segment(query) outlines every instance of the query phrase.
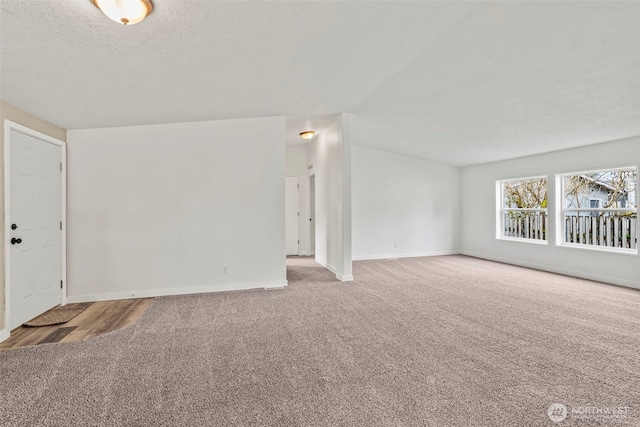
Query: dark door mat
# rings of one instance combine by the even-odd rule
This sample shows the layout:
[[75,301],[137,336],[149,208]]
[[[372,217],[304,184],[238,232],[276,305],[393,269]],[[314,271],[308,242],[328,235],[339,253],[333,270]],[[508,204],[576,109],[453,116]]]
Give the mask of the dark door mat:
[[85,306],[61,306],[48,311],[27,322],[24,323],[24,326],[38,327],[47,326],[65,323],[71,320],[85,310]]

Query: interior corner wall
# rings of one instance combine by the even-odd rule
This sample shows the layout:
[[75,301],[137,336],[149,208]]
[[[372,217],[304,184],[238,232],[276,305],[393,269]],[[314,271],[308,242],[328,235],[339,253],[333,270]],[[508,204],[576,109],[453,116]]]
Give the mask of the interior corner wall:
[[313,138],[307,149],[307,160],[310,167],[310,173],[315,175],[315,260],[333,272],[339,280],[348,281],[353,279],[351,269],[351,207],[350,197],[351,193],[350,168],[351,123],[349,114],[341,114],[333,124]]
[[[0,100],[0,131],[0,155],[3,159],[0,168],[0,193],[2,194],[0,198],[0,213],[2,225],[4,222],[4,133],[5,119],[65,142],[67,138],[66,130],[43,120],[33,115],[15,107],[2,100]],[[4,273],[5,269],[4,262],[4,245],[0,245],[0,331],[4,330],[5,308],[4,296],[5,292]],[[4,227],[0,227],[0,236],[4,241]]]
[[285,184],[284,117],[259,118],[68,131],[68,293],[70,302],[267,287],[286,286],[285,229]]
[[307,166],[307,146],[292,146],[286,148],[286,176],[291,177],[297,177],[299,186],[299,215],[298,219],[299,231],[299,255],[305,256],[313,253],[310,247],[309,204],[309,178]]
[[[555,232],[557,225],[555,215],[556,210],[555,195],[559,189],[555,188],[555,175],[559,174],[637,165],[640,161],[640,137],[598,144],[504,161],[462,168],[461,174],[462,194],[462,249],[465,254],[518,265],[636,288],[640,288],[640,255],[615,253],[556,245]],[[545,245],[497,239],[495,227],[496,221],[496,180],[537,176],[548,176],[549,189],[548,208],[550,221],[549,244]]]
[[352,113],[343,113],[339,115],[337,122],[338,126],[338,143],[340,147],[340,153],[339,160],[342,170],[342,202],[338,213],[340,217],[338,234],[340,239],[341,249],[341,259],[339,265],[339,269],[341,273],[337,275],[338,279],[345,281],[353,281],[352,264],[352,160],[352,148],[353,144],[352,117]]
[[352,161],[353,239],[353,258],[357,260],[456,254],[459,250],[460,198],[460,168],[361,146],[354,144]]

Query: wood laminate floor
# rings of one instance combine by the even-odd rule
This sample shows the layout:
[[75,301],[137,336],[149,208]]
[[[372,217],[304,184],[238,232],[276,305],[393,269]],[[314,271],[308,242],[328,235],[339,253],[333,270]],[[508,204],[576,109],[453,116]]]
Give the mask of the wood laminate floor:
[[67,323],[56,325],[40,327],[31,327],[21,326],[13,330],[10,337],[0,344],[0,351],[47,343],[60,342],[71,342],[84,340],[128,326],[138,320],[153,300],[152,298],[138,299],[106,301],[72,304],[67,306],[86,306],[85,310]]

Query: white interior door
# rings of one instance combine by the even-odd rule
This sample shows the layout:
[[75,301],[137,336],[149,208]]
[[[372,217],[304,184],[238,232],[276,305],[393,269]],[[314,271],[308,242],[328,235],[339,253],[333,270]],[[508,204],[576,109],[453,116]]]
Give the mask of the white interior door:
[[286,188],[285,199],[286,205],[285,209],[286,213],[286,226],[285,230],[286,234],[286,255],[299,255],[299,216],[298,193],[298,177],[286,177]]
[[309,204],[310,208],[309,213],[309,230],[310,234],[309,243],[310,255],[315,255],[315,175],[309,176]]
[[62,238],[61,223],[62,217],[61,194],[61,147],[11,129],[9,141],[9,227],[5,235],[10,243],[9,295],[10,299],[9,316],[9,325],[12,329],[55,306],[62,303],[61,281],[62,277]]

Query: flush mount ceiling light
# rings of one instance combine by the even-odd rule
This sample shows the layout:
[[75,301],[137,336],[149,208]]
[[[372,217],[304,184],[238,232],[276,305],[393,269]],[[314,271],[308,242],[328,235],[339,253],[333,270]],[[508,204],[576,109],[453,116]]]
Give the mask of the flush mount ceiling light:
[[150,14],[153,8],[151,0],[90,0],[97,7],[108,17],[114,21],[126,25],[133,25],[142,21],[146,16]]
[[301,133],[300,134],[300,135],[303,139],[308,140],[309,140],[314,136],[315,132],[313,131],[306,131]]

